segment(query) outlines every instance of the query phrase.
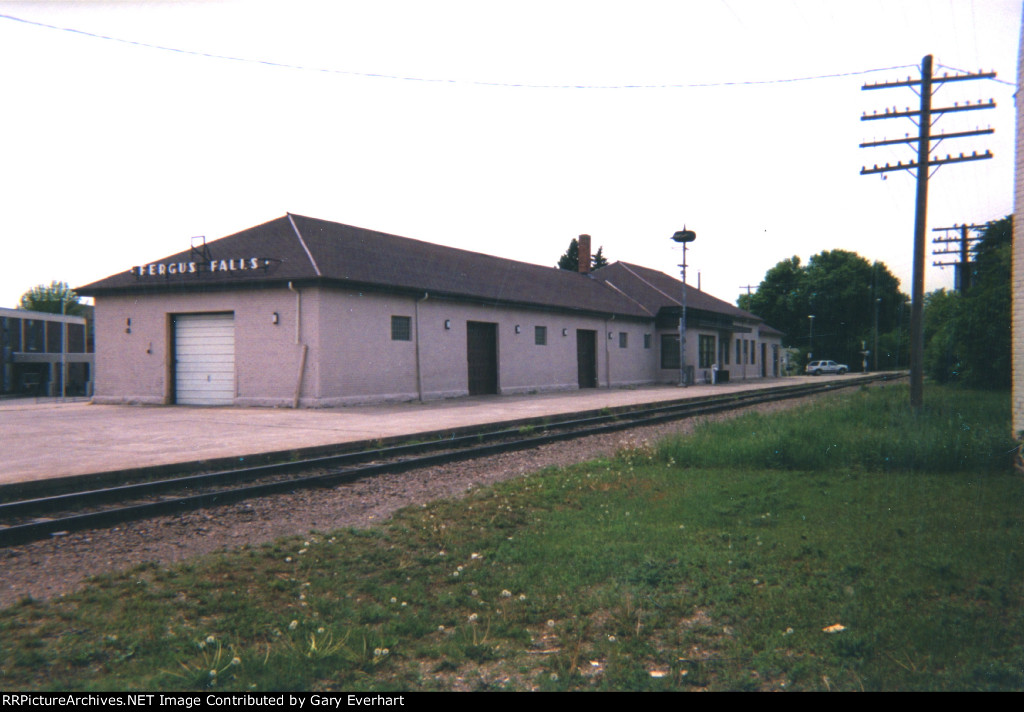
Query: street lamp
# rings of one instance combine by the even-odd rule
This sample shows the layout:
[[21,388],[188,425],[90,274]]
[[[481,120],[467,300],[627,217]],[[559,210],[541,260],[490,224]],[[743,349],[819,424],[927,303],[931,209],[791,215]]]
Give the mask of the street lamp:
[[688,386],[688,380],[685,375],[685,343],[686,321],[686,298],[687,294],[686,285],[686,256],[687,244],[696,240],[696,233],[691,230],[686,230],[685,225],[683,230],[674,233],[672,240],[682,245],[683,257],[681,267],[682,287],[681,310],[679,326],[680,353],[679,358],[679,386]]
[[808,317],[810,322],[809,339],[808,362],[812,359],[813,355],[813,326],[815,315],[809,315]]

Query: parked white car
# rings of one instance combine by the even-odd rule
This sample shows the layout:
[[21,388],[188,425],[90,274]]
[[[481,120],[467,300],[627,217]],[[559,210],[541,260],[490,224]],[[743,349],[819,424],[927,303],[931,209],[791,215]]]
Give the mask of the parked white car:
[[841,375],[846,373],[850,370],[847,365],[837,363],[831,360],[820,360],[809,362],[805,368],[806,374],[817,375],[832,373]]

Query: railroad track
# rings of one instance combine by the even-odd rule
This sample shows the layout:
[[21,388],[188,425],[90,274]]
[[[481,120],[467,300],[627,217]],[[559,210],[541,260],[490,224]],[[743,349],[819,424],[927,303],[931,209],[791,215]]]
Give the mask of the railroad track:
[[363,478],[538,447],[551,442],[589,436],[827,392],[903,377],[901,373],[864,376],[662,403],[607,412],[569,416],[554,422],[544,419],[520,423],[516,427],[353,451],[286,462],[272,463],[92,489],[82,489],[0,503],[0,548],[84,529],[105,528],[121,522],[219,505],[312,487],[328,487]]

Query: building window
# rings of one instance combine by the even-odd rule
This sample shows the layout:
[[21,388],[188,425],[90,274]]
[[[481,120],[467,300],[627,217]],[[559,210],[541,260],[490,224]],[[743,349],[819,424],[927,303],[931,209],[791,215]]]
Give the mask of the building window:
[[628,348],[628,332],[619,332],[619,348]]
[[749,355],[749,344],[750,344],[749,340],[743,339],[743,357],[742,364],[750,364]]
[[68,352],[73,353],[85,353],[86,349],[85,326],[81,324],[75,324],[73,323],[68,325]]
[[730,352],[728,340],[725,336],[720,341],[719,355],[720,365],[729,365],[730,361]]
[[751,340],[750,345],[750,363],[755,365],[756,361],[756,342]]
[[411,341],[411,317],[405,316],[391,316],[391,337],[393,341]]
[[547,345],[547,326],[535,326],[535,345]]
[[661,369],[674,369],[678,370],[680,366],[680,357],[679,338],[678,334],[663,334],[661,337]]
[[699,335],[699,368],[709,368],[713,365],[715,358],[715,337],[712,335]]
[[738,338],[735,342],[735,350],[736,352],[735,356],[735,360],[737,365],[742,365],[741,354],[741,344],[742,340]]
[[651,334],[644,334],[644,339],[643,343],[644,345],[644,349],[650,349],[652,342]]

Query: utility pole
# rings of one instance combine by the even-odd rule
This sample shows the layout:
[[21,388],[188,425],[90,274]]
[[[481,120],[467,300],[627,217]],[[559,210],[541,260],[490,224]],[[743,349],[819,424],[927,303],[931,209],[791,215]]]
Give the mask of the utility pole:
[[[988,225],[968,225],[955,225],[951,227],[933,228],[932,232],[945,232],[945,237],[932,239],[933,244],[949,245],[951,243],[959,243],[959,250],[944,248],[940,250],[933,249],[933,256],[952,255],[959,254],[959,261],[949,262],[932,262],[933,266],[945,267],[952,265],[955,269],[955,289],[962,294],[969,290],[971,282],[969,264],[973,244],[983,239],[982,235],[970,236],[969,231],[980,231],[986,229]],[[960,233],[960,237],[949,237],[952,230]]]
[[933,57],[928,55],[922,59],[920,79],[862,85],[862,90],[872,90],[907,87],[919,95],[920,106],[919,110],[888,108],[882,113],[862,114],[861,121],[897,118],[908,118],[917,125],[919,136],[861,143],[860,147],[878,147],[900,144],[917,145],[917,160],[882,166],[862,167],[861,175],[907,170],[917,177],[912,286],[910,367],[911,371],[911,406],[918,409],[923,403],[923,320],[925,244],[928,180],[934,169],[946,164],[993,158],[991,151],[979,154],[939,157],[931,157],[932,141],[940,143],[944,140],[995,133],[992,128],[931,135],[933,122],[949,113],[995,108],[994,99],[984,102],[932,109],[933,86],[954,82],[995,77],[995,72],[933,77]]

